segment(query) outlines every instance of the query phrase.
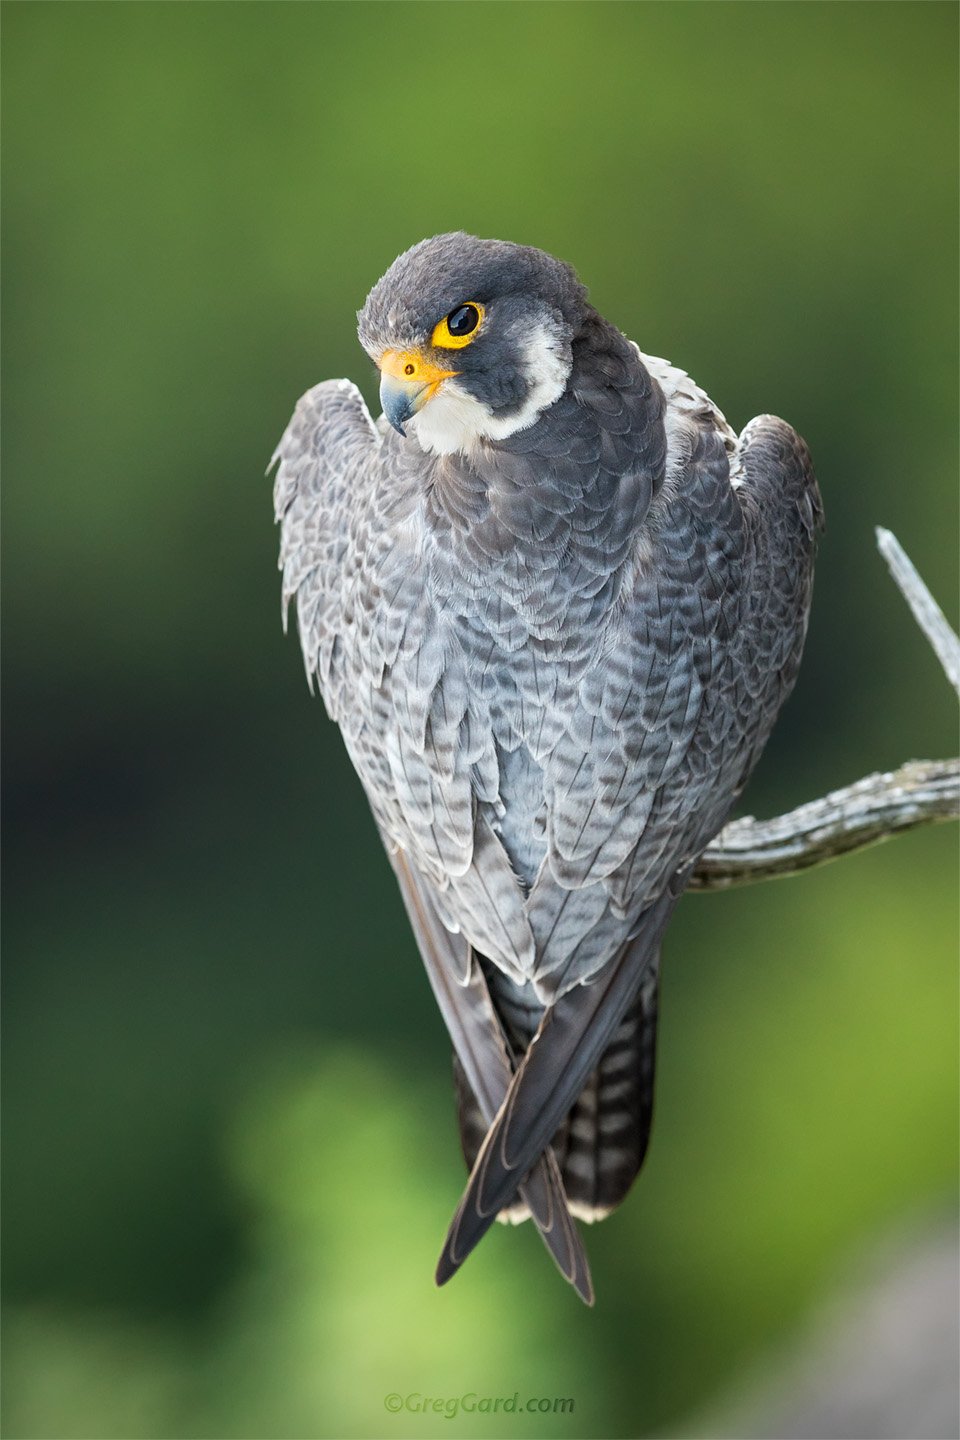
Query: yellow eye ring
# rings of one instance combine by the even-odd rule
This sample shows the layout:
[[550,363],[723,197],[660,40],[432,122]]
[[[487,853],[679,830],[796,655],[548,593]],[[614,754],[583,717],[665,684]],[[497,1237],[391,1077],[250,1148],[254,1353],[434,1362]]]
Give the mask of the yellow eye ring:
[[447,349],[458,349],[466,347],[473,342],[481,328],[484,316],[484,307],[477,302],[464,302],[456,307],[435,326],[430,343],[435,347]]

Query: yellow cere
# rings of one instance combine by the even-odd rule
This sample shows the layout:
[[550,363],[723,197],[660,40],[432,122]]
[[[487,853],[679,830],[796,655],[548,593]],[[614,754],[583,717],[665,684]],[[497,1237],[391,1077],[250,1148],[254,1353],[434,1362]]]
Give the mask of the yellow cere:
[[399,351],[395,350],[386,350],[377,363],[381,372],[398,380],[407,382],[413,385],[437,385],[443,380],[458,374],[453,370],[445,370],[434,365],[418,350]]

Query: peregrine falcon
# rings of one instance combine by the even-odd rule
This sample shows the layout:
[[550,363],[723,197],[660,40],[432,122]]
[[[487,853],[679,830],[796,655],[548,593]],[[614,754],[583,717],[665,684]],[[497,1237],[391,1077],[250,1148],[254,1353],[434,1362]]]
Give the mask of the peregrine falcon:
[[659,962],[663,932],[700,854],[730,815],[796,679],[807,623],[821,504],[807,446],[786,422],[765,414],[737,435],[707,395],[679,368],[645,354],[594,309],[572,267],[537,249],[453,232],[423,241],[399,257],[372,289],[359,315],[359,340],[378,368],[383,415],[376,423],[349,380],[321,382],[302,397],[274,456],[284,615],[294,599],[303,655],[366,791],[453,1047],[460,1134],[470,1177],[440,1254],[438,1284],[455,1272],[495,1219],[532,1219],[558,1266],[588,1304],[594,1295],[582,1239],[572,1217],[596,1221],[620,1204],[643,1162],[651,1125]]

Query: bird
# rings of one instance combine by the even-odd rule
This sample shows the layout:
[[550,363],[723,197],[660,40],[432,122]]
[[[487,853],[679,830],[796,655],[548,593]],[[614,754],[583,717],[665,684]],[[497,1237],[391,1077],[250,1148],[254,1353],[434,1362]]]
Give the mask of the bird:
[[469,1178],[440,1251],[438,1285],[456,1272],[495,1220],[532,1220],[560,1271],[588,1305],[595,1295],[579,1221],[604,1219],[623,1201],[643,1162],[651,1131],[661,940],[700,855],[727,820],[795,683],[806,633],[822,504],[807,445],[782,419],[761,414],[737,434],[705,392],[672,363],[646,354],[594,308],[573,266],[535,247],[456,232],[427,238],[398,256],[371,290],[358,314],[358,340],[378,370],[382,415],[375,420],[352,381],[326,380],[303,394],[273,457],[284,621],[293,603],[306,672],[338,726],[379,828],[452,1047],[459,1130]]

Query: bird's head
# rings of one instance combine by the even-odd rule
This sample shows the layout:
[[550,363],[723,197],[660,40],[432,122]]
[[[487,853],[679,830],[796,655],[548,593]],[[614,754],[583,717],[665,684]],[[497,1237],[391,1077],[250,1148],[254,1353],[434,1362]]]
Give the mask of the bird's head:
[[372,289],[358,317],[359,340],[381,371],[380,395],[385,417],[403,435],[407,424],[423,449],[442,454],[469,451],[480,439],[501,441],[530,425],[563,393],[572,367],[571,343],[586,311],[586,292],[571,267],[537,249],[494,240],[482,240],[460,232],[427,239],[401,255]]

